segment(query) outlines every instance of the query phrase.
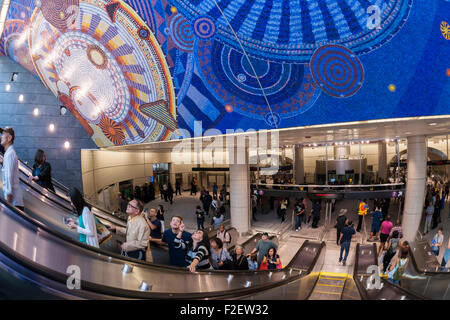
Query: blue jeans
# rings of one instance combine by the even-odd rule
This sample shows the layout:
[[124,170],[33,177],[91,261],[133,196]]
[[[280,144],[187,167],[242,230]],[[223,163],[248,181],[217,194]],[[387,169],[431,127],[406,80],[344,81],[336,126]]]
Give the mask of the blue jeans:
[[296,222],[295,229],[299,229],[301,227],[302,221],[303,216],[296,216]]
[[343,261],[346,261],[347,258],[349,253],[350,245],[350,241],[347,241],[342,243],[341,244],[340,256],[339,260],[342,260],[342,256],[344,249],[345,251],[345,255]]
[[437,250],[432,249],[433,252],[435,256],[438,256],[440,251],[440,249],[438,246]]
[[198,220],[197,218],[197,222],[198,230],[202,229],[201,230],[205,229],[204,228],[204,220]]

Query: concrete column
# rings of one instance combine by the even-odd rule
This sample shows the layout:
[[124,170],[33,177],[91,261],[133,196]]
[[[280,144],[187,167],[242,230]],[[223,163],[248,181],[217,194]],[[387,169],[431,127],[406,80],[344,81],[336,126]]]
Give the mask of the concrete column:
[[343,145],[345,146],[335,146],[334,149],[334,158],[335,160],[344,159],[348,159],[350,154],[350,148],[349,144],[348,146]]
[[407,138],[407,148],[408,152],[407,159],[407,180],[405,202],[402,225],[404,238],[409,241],[414,241],[418,229],[420,224],[423,210],[426,185],[427,152],[425,136],[413,136]]
[[294,148],[294,157],[293,155],[295,169],[294,184],[304,184],[304,153],[303,146],[301,145],[296,145]]
[[387,167],[387,151],[386,144],[384,141],[380,141],[379,143],[378,141],[378,178],[381,178],[386,184],[387,180],[387,176],[388,172]]
[[[250,221],[251,217],[249,204],[250,200],[250,183],[248,159],[248,150],[244,147],[236,147],[229,151],[230,153],[229,177],[230,193],[230,205],[231,225],[236,228],[240,235],[247,234],[250,228]],[[237,156],[238,153],[245,154],[244,161],[237,161],[243,158]],[[232,156],[233,153],[236,156]]]

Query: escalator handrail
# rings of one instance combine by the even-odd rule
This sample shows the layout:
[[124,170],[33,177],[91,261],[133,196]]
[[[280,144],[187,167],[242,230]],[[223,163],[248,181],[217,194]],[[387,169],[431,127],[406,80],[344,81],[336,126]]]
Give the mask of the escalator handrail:
[[445,275],[450,276],[450,272],[438,271],[434,271],[421,269],[418,265],[417,261],[414,256],[413,250],[412,250],[410,246],[408,249],[409,251],[409,255],[411,258],[411,260],[415,269],[418,273],[432,275]]
[[[69,189],[63,184],[57,180],[53,177],[52,176],[52,181],[53,185],[55,185],[59,187],[62,191],[67,193]],[[27,163],[20,159],[18,160],[22,163],[21,164],[27,167],[32,171],[32,167]]]
[[[72,208],[65,205],[43,193],[34,185],[29,183],[27,180],[21,177],[22,178],[19,178],[21,182],[31,189],[36,192],[40,195],[43,196],[48,200],[53,203],[65,210],[71,212]],[[116,225],[125,226],[127,225],[120,219],[111,216],[109,213],[108,215],[112,217],[105,217],[99,216],[100,219],[106,220]],[[115,218],[116,221],[114,221],[114,218]]]
[[[265,290],[284,285],[301,277],[301,274],[297,274],[276,282],[270,282],[261,284],[251,287],[204,293],[178,293],[144,292],[125,289],[120,289],[93,283],[85,280],[81,280],[81,287],[91,292],[112,296],[135,299],[148,298],[162,299],[168,296],[175,299],[211,298],[218,298],[233,297],[253,294]],[[59,272],[50,269],[35,262],[16,252],[0,241],[0,252],[5,256],[28,269],[49,279],[65,284],[68,276]],[[32,224],[34,224],[32,219],[21,214],[19,210],[0,199],[3,205]],[[85,249],[91,249],[86,245],[82,246]],[[183,270],[182,268],[176,268],[176,271]],[[166,267],[165,270],[174,268]],[[190,272],[186,270],[184,272]],[[211,271],[207,272],[212,273]]]
[[[99,207],[98,205],[93,203],[89,200],[88,201],[84,195],[83,197],[85,198],[85,202],[92,207],[96,208],[96,209],[105,213],[106,214],[111,216],[110,212],[104,208]],[[60,182],[56,181],[52,176],[52,180],[53,182],[53,179],[63,192],[67,194],[69,190],[69,188],[65,186]],[[61,200],[70,204],[70,201],[62,197],[57,193],[50,190],[47,190],[50,192]],[[23,160],[19,159],[20,162],[29,169],[32,170],[30,166],[23,161]],[[26,175],[26,172],[19,170],[25,175]],[[104,218],[102,219],[108,220],[108,218],[101,217]],[[57,203],[62,206],[64,205],[62,204]],[[49,197],[45,195],[47,198]],[[111,221],[111,222],[115,223],[112,221]]]
[[[363,300],[367,300],[368,298],[366,290],[358,279],[361,275],[357,274],[359,257],[360,245],[361,244],[357,243],[354,268],[353,277],[355,284]],[[424,300],[425,298],[415,293],[413,293],[399,286],[394,284],[383,278],[381,278],[381,281],[386,285],[388,285],[396,288],[407,296],[409,296],[414,299],[417,300]],[[378,263],[376,255],[374,255],[375,265],[378,265]],[[374,251],[375,253],[377,248],[375,243],[373,243]]]
[[[74,246],[83,249],[87,249],[92,254],[100,254],[106,257],[114,258],[121,263],[126,263],[132,266],[147,267],[162,270],[170,270],[171,272],[186,273],[184,274],[191,272],[185,268],[152,263],[135,259],[117,254],[112,252],[108,252],[99,248],[94,247],[78,241],[56,231],[50,228],[38,220],[32,217],[25,212],[19,210],[0,197],[0,203],[6,206],[16,214],[36,227],[39,228],[53,236]],[[196,273],[222,273],[224,270],[197,270]],[[244,272],[251,273],[261,273],[268,272],[268,270],[243,270]],[[227,273],[237,273],[242,272],[242,270],[225,270]],[[284,269],[278,270],[283,273]],[[277,270],[270,270],[273,271],[279,271]]]
[[[360,275],[358,274],[359,258],[360,245],[361,244],[357,243],[356,250],[354,267],[353,272],[353,278],[358,291],[360,295],[363,300],[368,300],[368,297],[365,289],[360,282],[358,278]],[[375,251],[373,252],[377,252],[376,249],[376,245],[374,242],[374,247]]]
[[[85,280],[81,280],[81,290],[99,294],[121,298],[138,299],[166,299],[169,297],[175,299],[200,299],[207,298],[220,299],[243,296],[249,295],[284,285],[301,277],[299,274],[293,276],[289,276],[282,280],[275,282],[269,282],[247,288],[240,288],[222,291],[209,292],[205,293],[200,292],[190,293],[177,293],[155,292],[144,292],[125,289],[121,289],[94,283]],[[65,285],[69,275],[55,271],[36,263],[28,258],[16,253],[7,246],[0,242],[0,253],[27,269],[44,277]]]

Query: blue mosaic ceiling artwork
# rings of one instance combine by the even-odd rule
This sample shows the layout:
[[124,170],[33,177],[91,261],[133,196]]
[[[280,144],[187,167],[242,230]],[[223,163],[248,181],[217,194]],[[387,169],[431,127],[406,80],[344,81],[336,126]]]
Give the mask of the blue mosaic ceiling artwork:
[[[75,53],[81,45],[88,58],[79,60],[86,65],[91,63],[117,83],[117,88],[103,99],[102,114],[87,115],[89,105],[96,106],[100,96],[107,93],[107,88],[93,86],[93,92],[73,89],[74,85],[65,80],[66,93],[55,91],[100,146],[140,143],[170,139],[176,129],[181,128],[193,133],[195,121],[202,121],[203,132],[214,127],[224,132],[228,129],[267,129],[340,122],[413,116],[450,114],[448,104],[450,68],[448,61],[450,31],[449,22],[450,2],[443,0],[149,0],[110,1],[105,0],[12,0],[0,45],[0,53],[11,57],[48,84],[63,78],[64,64],[75,60],[57,45],[64,45]],[[66,57],[59,59],[49,71],[36,60],[36,46],[30,48],[33,39],[47,42],[45,50],[65,52]],[[87,72],[79,76],[94,81],[100,76]],[[68,21],[74,24],[66,28]],[[148,68],[156,63],[156,69]],[[73,41],[80,43],[71,47]]]

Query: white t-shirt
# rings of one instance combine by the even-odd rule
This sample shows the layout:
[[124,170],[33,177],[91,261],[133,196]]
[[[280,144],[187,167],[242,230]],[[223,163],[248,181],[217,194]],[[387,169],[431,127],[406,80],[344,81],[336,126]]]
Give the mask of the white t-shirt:
[[22,191],[20,185],[19,177],[18,158],[15,151],[14,147],[11,145],[4,154],[3,162],[2,167],[2,174],[3,190],[5,199],[7,199],[7,196],[13,194],[12,206],[24,206],[23,202],[23,198]]

